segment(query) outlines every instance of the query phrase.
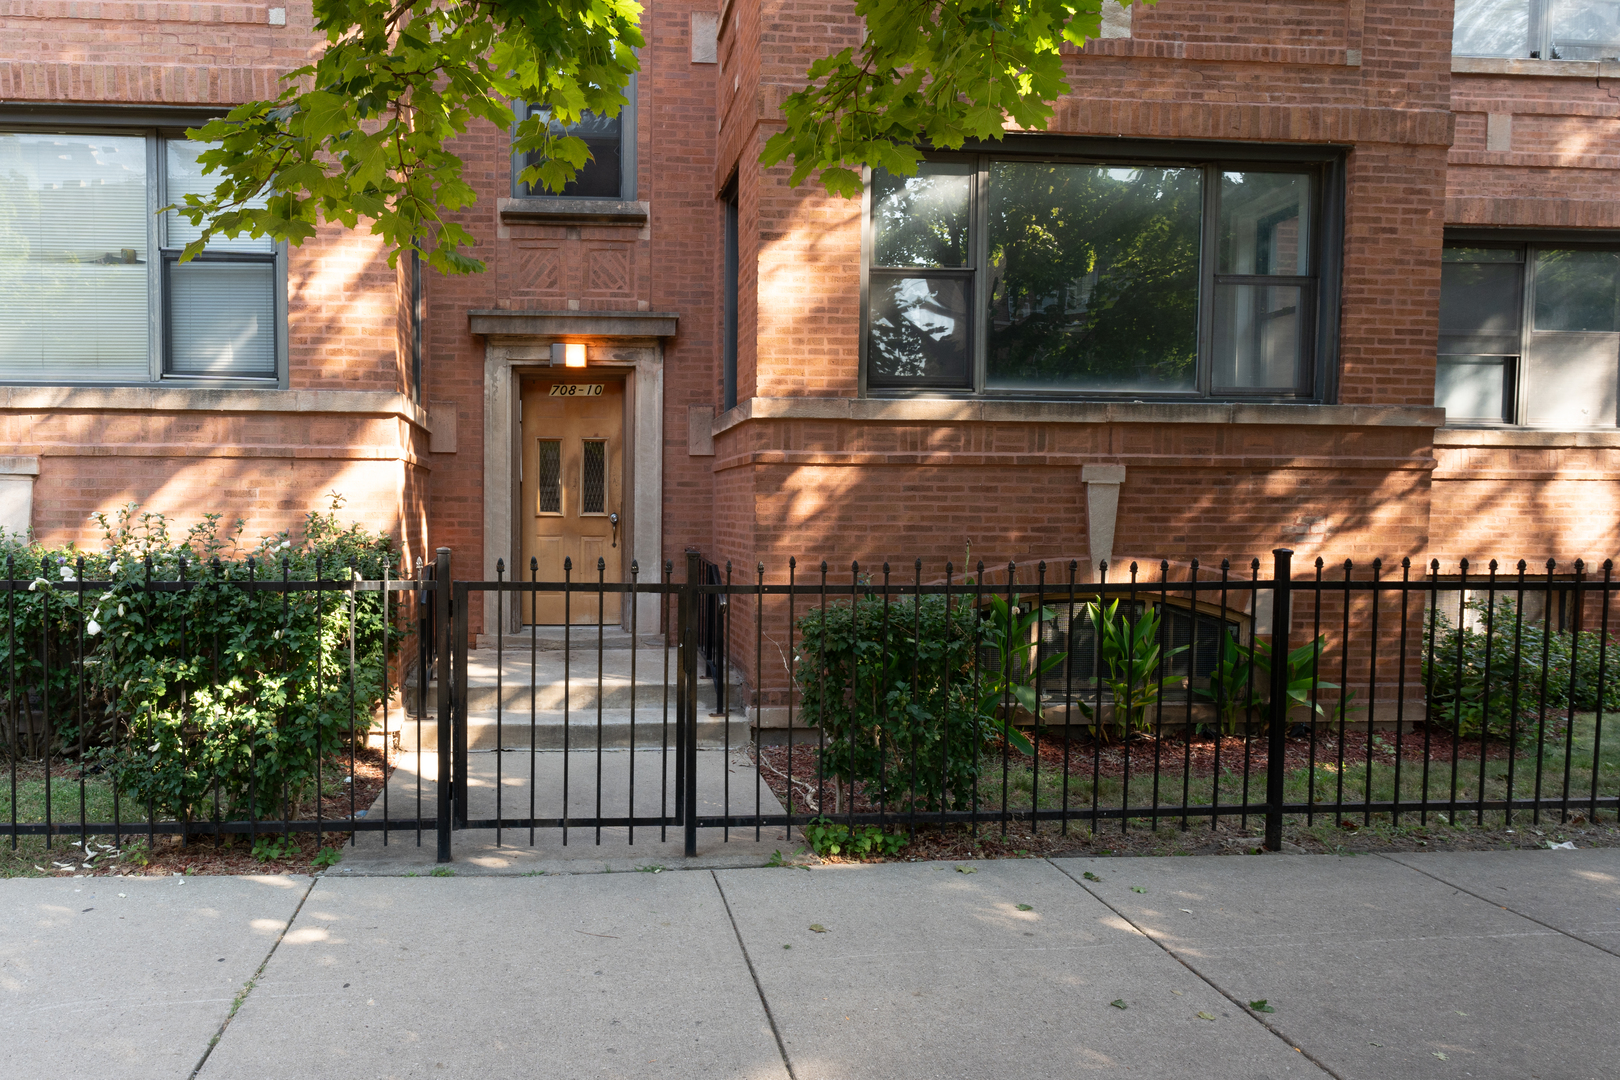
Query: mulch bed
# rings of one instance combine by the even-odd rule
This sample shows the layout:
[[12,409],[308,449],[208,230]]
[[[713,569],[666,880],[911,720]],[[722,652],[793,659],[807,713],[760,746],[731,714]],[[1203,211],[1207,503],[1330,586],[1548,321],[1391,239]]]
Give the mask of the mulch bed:
[[[308,874],[316,871],[314,860],[322,847],[342,849],[352,834],[331,828],[317,836],[313,833],[289,833],[282,856],[262,860],[254,856],[248,835],[185,837],[157,834],[148,849],[146,833],[134,824],[123,835],[124,850],[107,850],[112,836],[92,837],[92,849],[101,849],[87,867],[73,834],[55,837],[48,862],[43,856],[32,864],[56,876],[162,876],[176,874]],[[369,808],[381,792],[393,770],[398,752],[369,747],[355,750],[352,807],[361,812]],[[321,799],[321,816],[337,825],[350,816],[351,797],[346,784],[344,791]],[[76,785],[79,779],[75,762],[52,763],[52,781]],[[290,819],[314,821],[316,814],[315,800],[307,799],[291,808]],[[348,752],[326,763],[327,777],[349,775]],[[18,779],[43,779],[45,767],[38,763],[18,763]],[[281,807],[261,807],[261,819],[269,825],[272,815],[279,819]],[[9,767],[3,781],[9,783]],[[56,865],[71,860],[66,868]]]

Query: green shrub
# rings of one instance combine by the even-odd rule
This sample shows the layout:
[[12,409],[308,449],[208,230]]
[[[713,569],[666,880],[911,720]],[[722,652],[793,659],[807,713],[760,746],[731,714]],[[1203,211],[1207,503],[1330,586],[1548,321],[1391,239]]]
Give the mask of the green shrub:
[[944,596],[907,597],[889,601],[869,594],[854,601],[815,608],[797,620],[796,678],[806,721],[819,723],[826,737],[820,768],[842,782],[861,781],[868,796],[900,810],[914,804],[920,810],[967,808],[984,746],[1004,726],[983,699],[988,681],[981,672],[975,697],[974,654],[984,639],[984,629],[969,597],[957,599],[947,606]]
[[[244,815],[274,816],[285,800],[297,801],[312,791],[318,759],[363,736],[384,693],[382,597],[378,594],[311,590],[280,593],[253,588],[254,582],[379,578],[395,556],[390,538],[337,522],[338,499],[329,512],[308,514],[301,541],[283,533],[243,549],[240,526],[223,536],[215,514],[175,540],[165,518],[128,508],[101,522],[104,543],[100,551],[52,550],[0,536],[0,566],[32,585],[7,597],[0,624],[0,706],[18,729],[5,732],[13,754],[66,754],[107,772],[125,799],[181,821]],[[162,587],[177,581],[197,582],[189,588]],[[48,708],[52,745],[44,744]]]
[[[1597,710],[1600,694],[1605,712],[1620,708],[1620,652],[1612,641],[1607,651],[1606,679],[1599,678],[1599,631],[1544,631],[1542,620],[1529,618],[1516,628],[1517,610],[1512,600],[1500,599],[1492,612],[1484,599],[1467,600],[1465,607],[1478,615],[1475,628],[1454,626],[1442,612],[1432,612],[1425,626],[1424,683],[1428,693],[1428,712],[1435,722],[1464,736],[1479,736],[1483,727],[1492,738],[1508,738],[1514,729],[1525,736],[1544,708],[1550,717],[1573,709],[1579,713]],[[1433,652],[1428,652],[1428,633],[1433,633]],[[1574,672],[1572,700],[1571,673],[1572,651]]]
[[894,856],[910,842],[905,833],[885,833],[876,825],[858,825],[853,828],[824,817],[819,817],[803,825],[802,832],[812,849],[818,856],[841,855],[858,858],[873,856]]

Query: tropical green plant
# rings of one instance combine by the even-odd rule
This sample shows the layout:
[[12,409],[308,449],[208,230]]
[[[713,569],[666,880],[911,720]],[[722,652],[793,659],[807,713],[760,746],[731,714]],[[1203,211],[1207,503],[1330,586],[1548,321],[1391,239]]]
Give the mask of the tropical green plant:
[[[1194,695],[1217,703],[1223,733],[1235,734],[1239,724],[1252,712],[1268,726],[1272,719],[1269,696],[1271,687],[1272,650],[1269,642],[1257,642],[1245,647],[1227,633],[1223,632],[1215,666],[1210,675],[1208,687],[1194,687]],[[1326,646],[1326,639],[1323,635],[1289,652],[1285,661],[1285,691],[1287,703],[1283,711],[1299,706],[1314,710],[1315,715],[1327,715],[1320,699],[1320,691],[1341,689],[1339,684],[1319,679],[1318,664]],[[1348,703],[1351,695],[1342,695],[1339,708]]]
[[[1022,709],[1038,723],[1041,717],[1038,680],[1064,662],[1066,653],[1042,654],[1037,642],[1038,625],[1056,619],[1056,610],[1043,606],[1038,609],[1018,593],[1008,598],[991,593],[981,617],[980,632],[983,649],[990,654],[992,663],[980,669],[981,693],[979,711],[992,719],[998,735],[1023,753],[1034,754],[1033,743],[1015,727],[1016,709]],[[1081,710],[1089,716],[1089,709],[1082,704]]]
[[1113,701],[1115,726],[1121,734],[1149,727],[1148,712],[1166,687],[1181,681],[1179,677],[1159,675],[1163,661],[1186,650],[1184,645],[1164,651],[1160,636],[1161,616],[1156,608],[1149,606],[1137,618],[1122,617],[1117,599],[1104,606],[1098,602],[1086,603],[1086,616],[1092,623],[1102,660],[1108,670],[1104,679]]

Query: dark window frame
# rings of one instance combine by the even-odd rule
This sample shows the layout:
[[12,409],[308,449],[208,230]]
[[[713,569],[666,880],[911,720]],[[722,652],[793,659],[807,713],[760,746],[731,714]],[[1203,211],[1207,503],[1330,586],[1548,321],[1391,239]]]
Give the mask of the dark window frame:
[[[1535,256],[1537,249],[1620,251],[1620,231],[1543,230],[1516,228],[1482,228],[1478,229],[1446,229],[1444,237],[1445,247],[1516,249],[1520,252],[1519,307],[1519,349],[1516,355],[1501,353],[1486,354],[1513,360],[1505,370],[1506,392],[1513,396],[1503,411],[1512,415],[1498,421],[1475,417],[1447,418],[1448,428],[1560,431],[1565,430],[1613,430],[1620,426],[1620,412],[1608,424],[1583,428],[1529,423],[1529,399],[1535,388],[1526,370],[1532,334],[1559,334],[1565,331],[1535,329]],[[1436,342],[1436,379],[1440,357],[1475,353],[1441,353],[1438,332]],[[1620,393],[1620,358],[1616,360],[1617,397]]]
[[[935,397],[970,400],[1232,402],[1321,404],[1336,400],[1338,378],[1338,330],[1342,274],[1345,173],[1349,148],[1329,145],[1283,146],[1215,141],[1179,141],[1014,135],[998,143],[968,143],[960,152],[926,152],[927,160],[976,162],[968,245],[968,270],[928,268],[929,276],[969,277],[970,386],[955,380],[917,378],[890,382],[870,377],[869,350],[871,289],[875,270],[879,279],[902,268],[873,267],[872,175],[867,171],[862,213],[858,395],[865,397]],[[1009,390],[986,388],[986,332],[980,283],[987,279],[988,199],[984,183],[992,160],[1085,164],[1115,167],[1197,167],[1205,169],[1199,265],[1197,390],[1193,392],[1101,391],[1054,388]],[[1306,350],[1306,387],[1282,394],[1272,390],[1215,392],[1211,387],[1215,285],[1251,283],[1288,286],[1308,279],[1314,292],[1301,340]],[[1312,274],[1308,277],[1215,274],[1219,217],[1219,176],[1222,171],[1300,171],[1312,171]]]

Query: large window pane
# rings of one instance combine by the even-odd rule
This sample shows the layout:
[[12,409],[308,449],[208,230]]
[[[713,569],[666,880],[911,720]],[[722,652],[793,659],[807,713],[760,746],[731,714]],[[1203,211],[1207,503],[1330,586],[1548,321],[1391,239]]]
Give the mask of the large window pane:
[[973,168],[968,164],[923,162],[914,177],[895,176],[882,169],[874,170],[872,181],[872,210],[873,244],[872,265],[903,267],[966,267],[968,259],[968,227]]
[[887,276],[874,274],[870,284],[871,307],[869,316],[868,381],[871,385],[921,384],[961,387],[969,385],[970,311],[970,282],[962,276]]
[[169,373],[178,375],[274,377],[276,373],[274,286],[275,263],[269,261],[241,264],[197,260],[185,264],[173,263],[169,268]]
[[[166,204],[184,205],[187,194],[208,197],[221,179],[217,174],[205,176],[197,157],[215,144],[170,139],[165,145],[166,191]],[[200,236],[202,230],[171,209],[166,215],[166,248],[182,249]],[[211,240],[207,250],[267,253],[274,252],[274,242],[267,237],[256,239],[244,236],[233,239],[219,236]],[[263,208],[265,199],[257,198],[249,202],[250,207]]]
[[1516,354],[1520,350],[1522,267],[1516,263],[1472,263],[1446,262],[1442,265],[1442,286],[1440,306],[1440,353],[1469,353]]
[[1446,409],[1448,422],[1465,421],[1511,422],[1512,389],[1511,382],[1516,357],[1469,355],[1443,355],[1438,358],[1434,405]]
[[1224,172],[1221,179],[1220,232],[1218,274],[1302,276],[1309,274],[1310,179],[1308,175],[1264,172]]
[[1620,3],[1615,0],[1551,0],[1549,13],[1553,59],[1576,60],[1599,60],[1620,58]]
[[1620,251],[1541,249],[1535,254],[1534,329],[1539,330],[1564,331],[1620,331]]
[[1455,0],[1453,54],[1464,56],[1497,57],[1526,57],[1529,53],[1529,0]]
[[144,137],[0,133],[0,297],[0,379],[39,381],[129,381],[149,378],[147,203],[146,141]]
[[999,389],[1057,389],[1120,392],[1193,391],[1196,386],[1199,241],[1202,179],[1197,169],[998,162],[990,170],[987,387]]
[[1302,289],[1297,286],[1271,286],[1227,283],[1216,287],[1215,330],[1213,377],[1215,390],[1295,389],[1301,382],[1301,361]]

